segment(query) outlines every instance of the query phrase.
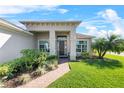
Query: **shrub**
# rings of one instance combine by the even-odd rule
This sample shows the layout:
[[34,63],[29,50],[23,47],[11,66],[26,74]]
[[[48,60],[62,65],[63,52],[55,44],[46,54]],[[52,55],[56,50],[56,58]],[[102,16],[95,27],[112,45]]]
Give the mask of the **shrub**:
[[22,58],[23,61],[22,62],[24,63],[24,67],[25,71],[32,71],[35,67],[34,66],[36,65],[35,61],[31,61],[33,60],[27,57]]
[[53,64],[57,65],[58,63],[58,57],[55,55],[51,55],[49,56],[48,56],[47,60],[47,64]]
[[20,53],[22,53],[23,57],[29,58],[33,60],[32,61],[36,58],[37,58],[39,54],[38,50],[34,49],[23,49],[23,51],[22,49]]
[[22,58],[18,58],[14,60],[10,63],[9,63],[13,69],[13,73],[18,73],[28,71],[32,71],[35,67],[36,63],[33,61],[31,61],[33,60],[27,57],[20,57]]
[[36,61],[40,64],[38,65],[42,67],[45,63],[47,58],[47,54],[44,52],[40,52],[39,56]]
[[9,80],[11,78],[13,78],[11,77],[18,75],[16,74],[21,73],[26,71],[30,71],[34,69],[34,64],[37,64],[29,58],[25,57],[20,57],[22,58],[18,58],[13,60],[1,65],[0,68],[0,76],[2,77],[7,76]]
[[24,72],[36,70],[35,73],[37,74],[41,74],[39,75],[46,73],[46,70],[49,69],[55,69],[56,66],[57,68],[58,61],[57,56],[54,55],[50,56],[46,56],[48,55],[44,52],[39,52],[33,49],[34,50],[30,49],[25,49],[20,52],[24,55],[21,58],[17,58],[13,60],[8,62],[1,65],[0,66],[0,77],[1,77],[5,79],[8,78],[6,79],[10,79],[18,75],[19,75]]
[[35,70],[32,74],[33,77],[40,76],[46,73],[47,72],[45,64],[42,68],[40,67],[37,68],[36,71]]
[[57,59],[57,56],[55,55],[51,55],[47,57],[47,60]]
[[54,64],[47,64],[48,71],[49,70],[54,70],[58,67]]
[[21,84],[24,84],[30,81],[31,80],[31,76],[28,74],[22,74],[22,75],[18,77],[18,81],[19,80],[18,82]]
[[0,77],[5,76],[9,73],[9,66],[7,65],[3,65],[5,66],[1,66],[0,69]]
[[46,65],[48,70],[53,70],[57,68],[58,66],[58,57],[55,55],[50,55],[47,59],[47,61]]
[[89,53],[85,51],[86,52],[82,52],[81,54],[82,58],[89,58]]
[[[37,68],[39,64],[38,62],[40,60],[39,56],[42,55],[39,53],[41,52],[35,49],[23,49],[21,52],[23,56],[24,59],[25,57],[25,65],[27,69],[28,70],[32,70]],[[39,60],[38,59],[39,57]]]
[[22,72],[26,69],[24,69],[25,62],[24,64],[24,59],[22,58],[18,58],[8,63],[10,65],[12,72],[13,73],[17,73]]
[[24,55],[20,58],[17,58],[13,60],[8,62],[1,65],[0,66],[0,77],[8,76],[7,77],[8,79],[13,77],[14,76],[15,76],[20,73],[27,71],[31,71],[36,68],[38,67],[38,63],[33,60],[38,57],[38,51],[31,49],[25,49],[20,52]]

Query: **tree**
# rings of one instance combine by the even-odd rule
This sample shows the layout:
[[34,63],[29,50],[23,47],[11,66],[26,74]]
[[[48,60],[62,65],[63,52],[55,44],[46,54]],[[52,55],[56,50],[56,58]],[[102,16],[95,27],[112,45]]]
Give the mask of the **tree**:
[[93,43],[93,47],[98,53],[99,58],[102,59],[103,59],[104,55],[105,57],[106,52],[110,51],[120,53],[124,51],[124,38],[123,40],[120,36],[116,35],[112,35],[114,34],[110,35],[106,35],[108,36],[106,38],[102,37],[104,38],[99,38],[95,39],[95,42]]

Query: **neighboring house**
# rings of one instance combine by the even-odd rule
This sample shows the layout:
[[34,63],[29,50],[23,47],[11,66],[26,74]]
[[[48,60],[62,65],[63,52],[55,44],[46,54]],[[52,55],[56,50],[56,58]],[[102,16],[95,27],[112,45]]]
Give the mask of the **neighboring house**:
[[76,60],[76,56],[79,56],[82,51],[87,51],[91,53],[91,44],[92,36],[80,34],[76,33],[76,30],[77,26],[82,22],[80,21],[20,21],[21,23],[25,25],[27,29],[25,30],[5,20],[1,19],[0,20],[0,63],[5,61],[13,59],[21,56],[19,52],[23,49],[42,49],[42,50],[50,53],[50,55],[57,55],[60,57],[67,57],[69,56],[71,60]]

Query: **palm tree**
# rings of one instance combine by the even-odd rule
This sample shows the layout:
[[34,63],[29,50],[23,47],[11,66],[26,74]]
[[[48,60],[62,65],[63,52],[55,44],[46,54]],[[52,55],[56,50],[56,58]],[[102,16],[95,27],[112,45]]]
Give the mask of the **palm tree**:
[[95,39],[95,44],[94,42],[93,47],[98,53],[98,55],[100,59],[103,59],[104,55],[105,57],[106,52],[110,51],[119,53],[123,51],[124,51],[124,39],[121,39],[121,37],[117,35],[115,35],[111,34],[113,35],[108,36],[110,35],[107,35],[107,38],[101,38]]

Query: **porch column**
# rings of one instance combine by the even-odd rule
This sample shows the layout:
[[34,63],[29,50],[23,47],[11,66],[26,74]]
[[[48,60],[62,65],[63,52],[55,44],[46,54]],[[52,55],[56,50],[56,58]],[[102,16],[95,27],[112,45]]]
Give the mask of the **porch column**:
[[76,34],[75,30],[71,30],[73,31],[70,31],[70,60],[76,60]]
[[90,39],[88,40],[87,49],[87,53],[88,51],[91,58],[92,55],[92,46],[91,48],[92,44],[92,39]]
[[50,51],[50,55],[55,55],[56,53],[56,43],[55,45],[56,41],[55,43],[56,39],[55,36],[56,38],[55,33],[55,31],[54,30],[50,30],[49,33],[49,39]]

